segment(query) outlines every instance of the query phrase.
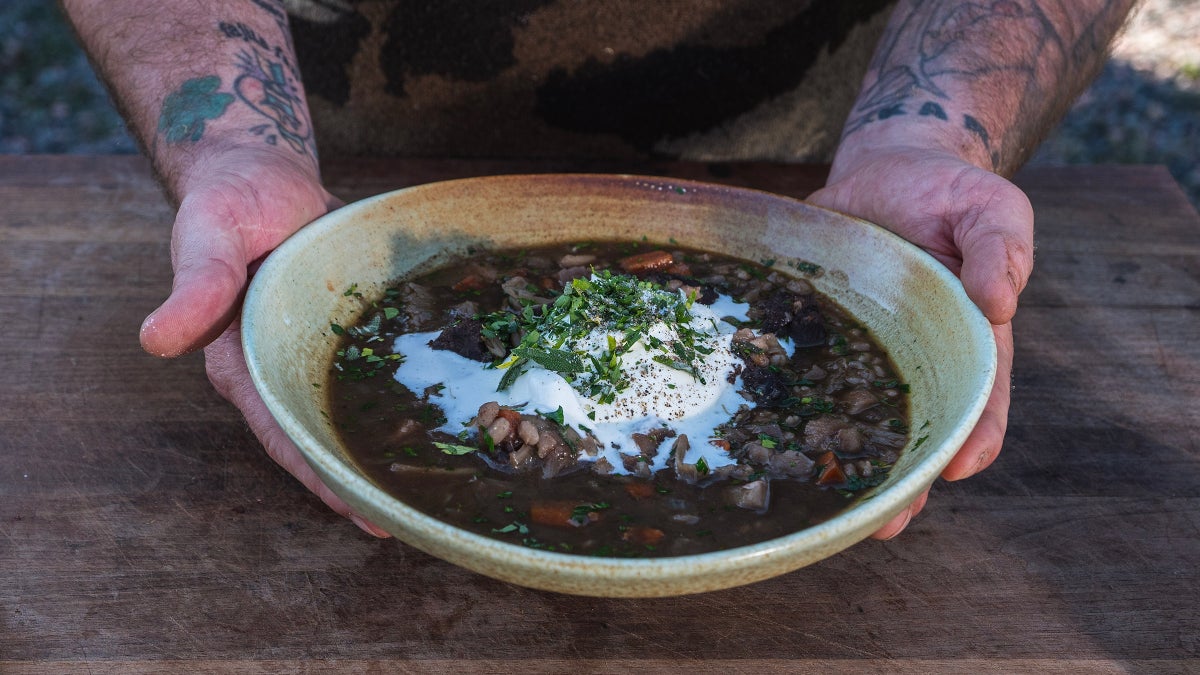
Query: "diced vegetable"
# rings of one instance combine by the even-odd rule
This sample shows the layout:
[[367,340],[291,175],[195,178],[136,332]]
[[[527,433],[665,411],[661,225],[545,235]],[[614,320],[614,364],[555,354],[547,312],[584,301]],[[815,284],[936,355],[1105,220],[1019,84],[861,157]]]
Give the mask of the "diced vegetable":
[[622,537],[625,541],[635,544],[642,545],[656,545],[663,540],[665,534],[662,530],[655,528],[646,526],[634,525],[625,530]]
[[617,261],[619,265],[625,272],[632,274],[643,274],[648,272],[661,270],[673,264],[674,260],[670,252],[659,250],[631,255]]
[[846,476],[834,452],[830,451],[825,453],[817,460],[816,464],[819,474],[816,482],[820,485],[834,485],[846,482]]
[[530,508],[530,520],[534,523],[554,527],[577,527],[578,525],[573,519],[574,511],[578,504],[578,502],[553,500],[555,501],[535,501]]

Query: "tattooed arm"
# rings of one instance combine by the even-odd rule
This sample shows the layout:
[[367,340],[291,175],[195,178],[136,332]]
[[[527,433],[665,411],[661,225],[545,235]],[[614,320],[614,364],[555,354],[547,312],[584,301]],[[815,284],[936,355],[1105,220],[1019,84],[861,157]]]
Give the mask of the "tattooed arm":
[[1131,0],[985,0],[972,2],[955,0],[906,0],[898,5],[872,62],[860,96],[845,126],[843,140],[855,146],[859,136],[879,138],[913,133],[952,150],[974,164],[1008,177],[1024,162],[1085,86],[1095,77],[1107,57],[1107,47],[1135,2]]
[[[826,187],[810,196],[810,201],[879,223],[921,246],[959,276],[967,293],[993,324],[998,350],[999,369],[990,400],[976,427],[942,476],[950,481],[968,477],[988,466],[999,452],[1007,426],[1013,350],[1011,320],[1033,264],[1033,212],[1025,195],[1004,178],[1014,173],[1103,65],[1109,44],[1128,14],[1135,0],[900,0],[874,56],[858,99],[846,123]],[[924,496],[875,536],[893,537],[924,504]]]
[[179,205],[172,233],[173,289],[164,303],[144,321],[140,337],[145,350],[168,358],[204,348],[207,372],[216,389],[239,408],[271,457],[336,510],[372,534],[384,534],[358,516],[321,483],[273,419],[253,387],[240,346],[237,316],[251,266],[302,226],[338,203],[320,184],[316,153],[286,17],[279,0],[166,0],[149,4],[141,0],[63,0],[63,5],[93,61],[150,159],[170,198]]
[[292,50],[286,16],[277,0],[222,0],[201,3],[172,0],[151,5],[133,0],[63,0],[63,5],[87,51],[173,199],[180,200],[195,163],[238,145],[266,145],[279,150],[280,154],[316,176],[316,151],[308,119],[308,113]]

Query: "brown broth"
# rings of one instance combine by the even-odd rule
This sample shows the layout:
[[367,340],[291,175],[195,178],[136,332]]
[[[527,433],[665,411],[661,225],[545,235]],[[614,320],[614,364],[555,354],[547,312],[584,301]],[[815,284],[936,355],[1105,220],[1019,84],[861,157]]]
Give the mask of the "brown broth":
[[[735,454],[755,445],[767,445],[773,458],[788,450],[818,462],[811,472],[795,476],[782,475],[772,464],[744,460],[745,470],[718,481],[714,473],[693,484],[668,467],[650,476],[600,475],[590,463],[548,478],[542,470],[509,471],[503,450],[460,455],[445,454],[433,441],[487,448],[478,436],[464,440],[430,430],[445,421],[433,395],[410,391],[393,379],[394,367],[388,357],[396,334],[446,326],[448,309],[466,301],[477,303],[480,313],[492,312],[507,300],[498,283],[516,271],[542,287],[553,286],[562,256],[585,252],[619,271],[619,259],[660,249],[642,244],[586,245],[484,254],[412,280],[420,289],[400,282],[382,298],[366,300],[359,325],[369,329],[347,328],[327,388],[331,417],[344,444],[366,474],[384,490],[425,513],[471,531],[526,546],[576,554],[636,557],[684,555],[725,549],[773,539],[826,520],[845,509],[859,494],[880,482],[908,437],[906,388],[884,351],[856,321],[826,297],[813,295],[824,334],[820,345],[798,349],[784,365],[757,369],[761,378],[776,378],[754,395],[761,405],[739,413],[725,432]],[[656,278],[692,286],[698,280],[734,297],[757,295],[759,308],[784,287],[812,291],[802,279],[763,265],[680,248],[671,252],[677,274]],[[769,481],[769,502],[765,509],[742,508],[731,503],[732,488],[760,480]],[[468,279],[480,270],[501,272],[496,283],[479,284]],[[769,399],[769,389],[785,384],[786,398]],[[833,386],[835,379],[864,379],[866,384]],[[373,361],[361,356],[363,348],[372,348]],[[846,473],[842,480],[829,481],[839,470]],[[802,377],[823,371],[821,380]],[[861,370],[844,365],[852,362],[864,364]],[[832,428],[827,438],[816,432]]]

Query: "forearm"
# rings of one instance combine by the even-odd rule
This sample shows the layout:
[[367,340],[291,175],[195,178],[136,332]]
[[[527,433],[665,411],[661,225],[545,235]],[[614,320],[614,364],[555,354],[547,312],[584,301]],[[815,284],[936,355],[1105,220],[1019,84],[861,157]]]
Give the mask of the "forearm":
[[188,179],[209,159],[232,147],[254,146],[286,156],[316,175],[316,154],[308,112],[283,8],[277,0],[215,0],[204,2],[173,0],[149,4],[139,0],[63,0],[62,4],[83,43],[171,196],[177,200],[186,193]]
[[859,97],[845,127],[838,162],[846,162],[875,146],[899,143],[916,143],[946,149],[978,166],[1006,176],[1016,171],[1105,63],[1108,46],[1131,10],[1134,0],[1013,0],[969,2],[958,0],[900,0],[870,66]]

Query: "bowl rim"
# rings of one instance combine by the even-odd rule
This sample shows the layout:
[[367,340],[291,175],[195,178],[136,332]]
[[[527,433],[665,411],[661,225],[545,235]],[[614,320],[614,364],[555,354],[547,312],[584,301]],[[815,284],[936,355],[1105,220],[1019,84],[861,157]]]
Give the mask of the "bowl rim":
[[[446,555],[447,551],[471,551],[473,556],[502,557],[513,567],[543,572],[555,570],[579,583],[600,576],[611,582],[637,582],[697,576],[732,574],[754,562],[779,557],[796,559],[795,569],[832,555],[860,541],[914,501],[932,483],[957,452],[980,417],[991,392],[997,370],[996,349],[991,325],[967,296],[957,276],[928,253],[881,226],[838,211],[816,206],[792,197],[757,189],[658,176],[606,173],[518,173],[452,179],[408,186],[360,199],[321,216],[294,233],[264,260],[248,287],[242,310],[241,343],[252,380],[268,410],[309,464],[340,498],[364,501],[404,525],[403,533],[387,530],[398,539],[461,566],[495,577],[491,568]],[[329,230],[382,202],[413,193],[507,181],[564,182],[569,186],[586,185],[593,181],[627,183],[667,183],[700,190],[716,190],[755,194],[768,199],[802,203],[809,208],[834,213],[899,244],[971,311],[964,312],[969,335],[984,342],[980,347],[988,357],[980,387],[949,436],[885,490],[867,496],[825,521],[776,538],[752,544],[698,554],[634,559],[594,557],[536,549],[470,532],[422,512],[389,493],[350,467],[333,451],[322,446],[268,385],[254,335],[259,323],[255,310],[262,302],[270,279],[285,268],[290,257]],[[825,542],[836,541],[846,531],[857,533],[842,544],[809,559],[800,554]],[[673,591],[669,595],[715,590],[776,576],[776,572],[693,590]],[[423,545],[433,540],[449,547]],[[524,584],[563,591],[543,584]],[[639,592],[633,595],[644,597],[658,594]],[[904,451],[911,451],[911,438]]]

